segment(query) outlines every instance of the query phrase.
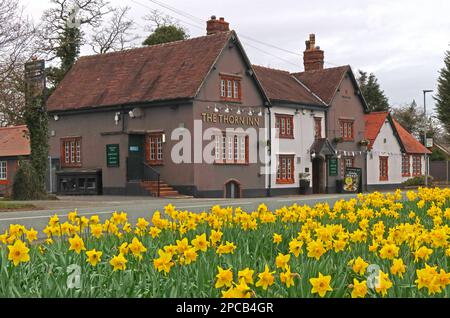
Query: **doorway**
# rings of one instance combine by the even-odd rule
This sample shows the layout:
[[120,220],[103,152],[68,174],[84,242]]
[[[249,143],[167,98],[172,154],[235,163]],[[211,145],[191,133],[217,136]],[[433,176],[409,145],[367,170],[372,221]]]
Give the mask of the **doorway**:
[[241,196],[241,188],[240,183],[235,180],[231,180],[225,184],[225,198],[240,198]]
[[127,173],[128,181],[139,181],[143,180],[144,168],[143,164],[145,159],[145,135],[139,135],[135,134],[133,135],[129,135],[128,160],[127,158]]
[[324,176],[324,163],[325,161],[319,158],[317,158],[312,161],[312,179],[313,185],[312,189],[314,194],[321,194],[325,193],[325,184],[323,176]]

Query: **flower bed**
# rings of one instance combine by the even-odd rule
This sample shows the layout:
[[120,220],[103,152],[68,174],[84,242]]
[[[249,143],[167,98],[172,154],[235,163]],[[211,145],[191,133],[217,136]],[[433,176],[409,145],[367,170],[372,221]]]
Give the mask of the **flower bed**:
[[0,238],[0,297],[431,297],[449,297],[450,274],[447,270],[447,259],[450,255],[449,239],[450,229],[449,189],[430,189],[420,188],[418,192],[407,191],[405,200],[401,191],[385,195],[378,193],[359,195],[357,199],[338,201],[331,207],[326,204],[318,204],[313,207],[295,205],[270,212],[263,203],[254,211],[213,206],[209,212],[195,213],[180,211],[170,204],[161,212],[156,211],[148,220],[142,218],[133,226],[124,212],[117,212],[103,223],[98,216],[89,217],[78,216],[76,211],[69,214],[67,220],[53,215],[44,231],[47,238],[43,243],[36,243],[38,232],[13,224]]

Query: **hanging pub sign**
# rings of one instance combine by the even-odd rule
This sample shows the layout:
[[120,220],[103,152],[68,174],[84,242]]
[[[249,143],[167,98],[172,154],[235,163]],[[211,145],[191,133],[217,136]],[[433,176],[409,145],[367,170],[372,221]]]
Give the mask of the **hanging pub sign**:
[[338,174],[338,159],[334,157],[330,157],[328,162],[329,164],[329,176],[337,176]]
[[110,144],[106,145],[106,153],[107,167],[119,167],[120,165],[120,153],[119,149],[120,149],[118,144]]
[[361,181],[362,169],[360,168],[347,167],[345,172],[343,188],[344,192],[354,193],[359,192],[361,192]]

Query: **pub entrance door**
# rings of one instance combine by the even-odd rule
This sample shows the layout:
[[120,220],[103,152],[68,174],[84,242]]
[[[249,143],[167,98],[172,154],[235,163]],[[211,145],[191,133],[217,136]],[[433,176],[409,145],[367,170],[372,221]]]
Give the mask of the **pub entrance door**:
[[145,158],[145,135],[141,134],[133,134],[129,136],[129,142],[127,164],[127,175],[128,181],[142,181],[144,174],[144,165],[143,165]]

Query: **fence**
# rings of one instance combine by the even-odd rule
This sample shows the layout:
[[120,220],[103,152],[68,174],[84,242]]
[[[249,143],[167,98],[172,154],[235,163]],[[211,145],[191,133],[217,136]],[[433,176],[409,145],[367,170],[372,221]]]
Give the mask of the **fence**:
[[450,161],[448,160],[446,161],[430,161],[430,174],[434,179],[434,181],[448,184],[450,180],[450,175],[449,177],[450,169]]

